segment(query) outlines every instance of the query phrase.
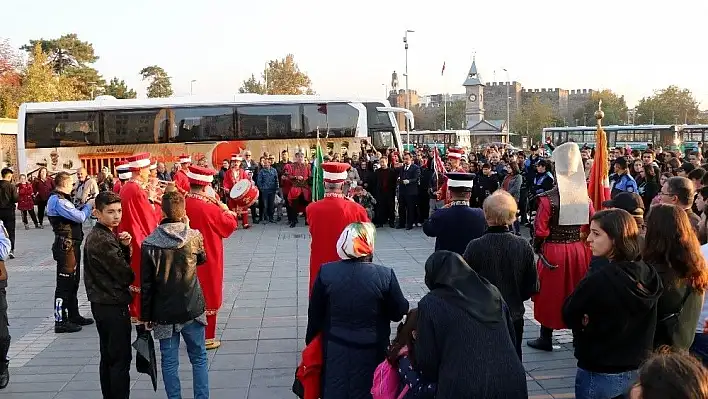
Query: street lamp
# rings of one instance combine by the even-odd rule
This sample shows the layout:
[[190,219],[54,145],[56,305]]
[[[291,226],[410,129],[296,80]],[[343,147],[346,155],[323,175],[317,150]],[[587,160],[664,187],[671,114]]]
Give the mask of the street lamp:
[[193,95],[193,84],[197,81],[193,79],[193,80],[190,81],[190,95]]
[[510,82],[509,73],[507,69],[503,67],[503,70],[506,74],[507,80],[506,84],[507,88],[507,94],[506,92],[507,98],[507,103],[506,101],[507,111],[507,118],[506,116],[507,122],[507,144],[511,143],[510,142]]
[[[410,98],[408,72],[408,33],[414,33],[414,30],[406,30],[403,38],[405,53],[405,75],[404,73],[405,79],[405,108],[410,110]],[[410,143],[410,133],[409,135],[410,127],[406,118],[407,143],[408,147]]]

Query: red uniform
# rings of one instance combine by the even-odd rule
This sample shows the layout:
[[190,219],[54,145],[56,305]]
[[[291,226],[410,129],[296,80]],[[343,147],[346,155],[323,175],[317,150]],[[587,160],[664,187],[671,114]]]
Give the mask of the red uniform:
[[190,227],[200,231],[203,237],[206,255],[206,263],[197,268],[198,277],[206,302],[206,314],[207,318],[206,339],[215,339],[216,316],[222,304],[223,296],[224,263],[223,254],[223,239],[229,237],[237,227],[237,219],[230,213],[226,212],[217,205],[216,201],[200,194],[188,193],[185,202],[187,215],[190,221]]
[[[289,185],[283,184],[284,195],[291,205],[296,207],[295,212],[302,212],[307,205],[296,203],[301,194],[306,204],[312,201],[311,192],[311,188],[309,182],[311,175],[311,168],[309,164],[303,163],[291,163],[284,166],[284,177],[289,181]],[[302,180],[296,179],[301,176]]]
[[[240,168],[236,169],[230,168],[225,174],[223,183],[223,187],[228,196],[232,188],[242,179],[251,179],[247,171]],[[229,197],[228,204],[229,209],[233,210],[241,216],[243,225],[246,226],[249,224],[248,219],[248,208],[243,209],[238,207],[237,206],[235,201]]]
[[140,316],[140,285],[141,245],[143,241],[158,225],[158,221],[155,217],[154,207],[150,202],[147,194],[140,183],[130,180],[124,184],[120,190],[121,200],[123,215],[118,230],[120,232],[126,231],[132,236],[131,243],[132,252],[131,261],[131,267],[135,275],[135,279],[130,289],[133,294],[133,300],[130,306],[130,313],[132,317],[138,320]]
[[119,195],[122,187],[122,184],[120,180],[118,179],[114,179],[113,191]]
[[[445,180],[440,188],[440,194],[437,200],[443,200],[447,206],[451,201],[448,189],[448,178],[443,175],[438,178]],[[460,166],[455,169],[448,172],[465,173],[469,173]]]
[[[558,268],[550,269],[539,259],[537,266],[540,285],[540,292],[533,297],[534,305],[534,317],[542,326],[553,329],[562,329],[566,328],[565,324],[562,319],[562,307],[565,300],[574,290],[578,283],[585,277],[591,258],[591,250],[581,238],[581,229],[587,229],[587,225],[583,226],[560,226],[557,222],[559,216],[560,202],[558,189],[555,188],[538,196],[538,208],[534,225],[534,231],[536,239],[543,239],[541,252],[549,263]],[[591,201],[589,207],[590,217],[595,212]]]
[[173,175],[173,180],[178,191],[184,195],[190,191],[190,186],[189,179],[186,174],[183,170],[179,170]]
[[340,195],[333,195],[326,193],[324,198],[307,206],[306,215],[311,236],[310,273],[309,286],[310,292],[322,264],[340,260],[337,250],[337,242],[345,227],[354,222],[370,222],[366,210],[359,204]]

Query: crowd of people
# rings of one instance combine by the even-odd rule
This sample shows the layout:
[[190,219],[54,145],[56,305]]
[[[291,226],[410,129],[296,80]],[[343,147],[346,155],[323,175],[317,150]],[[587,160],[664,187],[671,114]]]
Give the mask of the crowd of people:
[[[278,162],[267,152],[256,162],[248,150],[224,160],[218,172],[184,154],[171,171],[144,152],[116,164],[116,179],[107,168],[92,178],[84,168],[49,176],[44,168],[30,181],[22,174],[15,185],[12,171],[4,168],[0,185],[0,340],[0,359],[5,359],[10,345],[5,294],[7,275],[4,260],[14,259],[15,209],[20,209],[25,228],[43,228],[45,215],[55,235],[51,250],[57,265],[54,305],[55,333],[73,333],[95,322],[99,336],[101,389],[105,398],[130,397],[131,329],[159,340],[164,388],[169,398],[181,398],[178,362],[180,338],[185,341],[193,371],[194,398],[209,397],[207,350],[219,348],[215,321],[223,299],[223,241],[242,225],[280,221],[284,207],[291,228],[303,218],[311,234],[309,302],[306,344],[292,389],[301,398],[527,398],[528,394],[523,362],[524,301],[534,301],[534,317],[541,325],[538,338],[526,342],[533,350],[554,351],[553,330],[571,328],[577,364],[575,398],[708,398],[708,336],[708,308],[703,295],[708,285],[708,179],[700,151],[683,154],[648,148],[642,152],[613,149],[609,157],[610,198],[596,205],[587,193],[595,150],[568,143],[548,148],[530,147],[530,154],[491,147],[471,153],[452,147],[444,154],[425,147],[401,154],[391,150],[384,154],[365,149],[351,158],[328,153],[322,166],[324,198],[312,201],[317,167],[298,150],[291,163],[287,150],[280,153]],[[425,262],[424,279],[429,291],[413,308],[403,294],[393,269],[373,263],[377,227],[418,228],[436,240],[434,252]],[[93,319],[80,315],[77,300],[83,259],[84,281]],[[0,389],[9,383],[8,361],[0,362]],[[531,240],[520,237],[523,223],[531,227]],[[391,343],[391,322],[401,322]],[[84,224],[93,226],[84,238]]]

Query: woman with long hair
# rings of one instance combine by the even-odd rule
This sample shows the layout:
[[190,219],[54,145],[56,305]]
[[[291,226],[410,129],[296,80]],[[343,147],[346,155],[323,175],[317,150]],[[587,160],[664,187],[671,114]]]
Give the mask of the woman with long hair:
[[637,180],[638,188],[638,192],[642,198],[646,210],[649,209],[653,200],[661,190],[661,185],[659,181],[659,176],[657,176],[657,169],[651,164],[644,164]]
[[[514,199],[518,207],[520,201],[521,187],[523,179],[520,173],[520,170],[517,162],[510,162],[504,167],[507,173],[502,183],[502,188],[510,194]],[[517,217],[513,224],[513,228],[516,235],[520,235],[520,224]]]
[[701,310],[704,292],[708,286],[708,269],[701,253],[699,244],[685,211],[677,206],[665,204],[660,204],[652,207],[647,219],[645,240],[646,244],[641,258],[656,269],[663,282],[664,290],[657,304],[658,319],[654,342],[654,348],[667,345],[687,350],[693,342],[695,329]]
[[639,254],[639,229],[634,219],[627,211],[620,209],[609,209],[595,213],[591,219],[588,241],[593,255],[609,259],[610,263],[589,275],[579,283],[575,290],[566,300],[563,307],[563,320],[573,331],[577,364],[575,391],[576,399],[611,399],[627,391],[636,377],[638,368],[651,351],[657,319],[657,304],[662,291],[662,282],[655,269],[638,260]]
[[708,370],[695,359],[684,351],[672,351],[667,346],[651,356],[641,367],[638,380],[633,386],[626,398],[630,399],[708,399]]
[[32,183],[34,192],[36,196],[35,199],[37,206],[37,215],[39,228],[43,228],[43,223],[47,202],[54,188],[54,180],[48,175],[48,171],[46,167],[41,167],[38,171],[37,176]]

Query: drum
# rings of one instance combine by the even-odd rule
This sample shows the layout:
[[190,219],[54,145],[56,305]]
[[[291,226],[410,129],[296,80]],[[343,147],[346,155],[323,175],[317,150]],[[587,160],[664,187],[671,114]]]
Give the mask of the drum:
[[234,185],[230,192],[230,196],[234,201],[237,207],[243,208],[247,208],[254,204],[258,200],[259,196],[259,189],[255,186],[251,180],[241,179]]

